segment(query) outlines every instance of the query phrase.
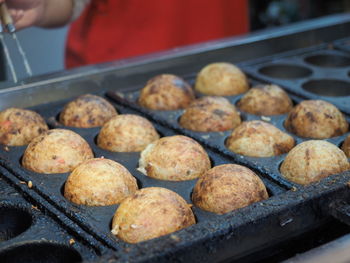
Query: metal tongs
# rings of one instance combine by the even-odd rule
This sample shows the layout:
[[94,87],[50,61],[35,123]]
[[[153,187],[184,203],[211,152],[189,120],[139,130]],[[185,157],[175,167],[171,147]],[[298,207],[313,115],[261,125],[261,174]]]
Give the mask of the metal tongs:
[[0,40],[2,44],[7,63],[11,72],[12,78],[15,83],[19,82],[18,81],[17,75],[14,66],[14,64],[11,58],[10,53],[5,41],[3,34],[5,30],[11,35],[15,42],[18,50],[22,58],[24,66],[28,75],[32,77],[32,71],[24,51],[19,41],[15,32],[16,32],[16,28],[13,22],[13,20],[8,10],[6,3],[2,2],[0,5]]

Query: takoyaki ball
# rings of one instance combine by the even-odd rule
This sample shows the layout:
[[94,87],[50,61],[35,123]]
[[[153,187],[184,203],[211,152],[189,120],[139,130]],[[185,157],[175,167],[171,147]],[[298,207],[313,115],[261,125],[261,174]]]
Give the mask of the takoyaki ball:
[[98,146],[106,150],[114,152],[137,152],[141,151],[149,144],[159,139],[159,135],[153,126],[151,122],[141,116],[129,114],[124,114],[122,115],[118,115],[114,117],[106,123],[104,125],[101,129],[99,135],[98,133],[97,142]]
[[244,166],[233,164],[223,164],[215,167],[209,170],[197,181],[192,194],[192,200],[195,206],[207,211],[219,214],[223,214],[234,210],[240,208],[247,206],[252,203],[260,201],[268,198],[268,194],[265,186],[261,179],[252,171]]
[[122,240],[129,243],[136,243],[147,240],[166,235],[195,224],[195,218],[189,204],[180,196],[176,193],[168,189],[157,187],[143,188],[122,201],[113,218],[112,225],[112,233]]
[[70,102],[66,104],[59,116],[59,122],[66,126],[82,128],[86,128],[97,127],[101,126],[110,119],[117,114],[116,109],[105,99],[101,97],[94,95],[89,94],[85,94]]
[[194,92],[191,87],[186,81],[179,77],[174,75],[168,74],[163,74],[155,77],[149,80],[144,88],[141,90],[140,95],[138,102],[141,106],[153,110],[173,110],[182,109],[188,106],[194,98]]
[[233,131],[226,141],[226,147],[230,150],[238,154],[253,157],[270,157],[280,155],[286,153],[291,149],[292,149],[295,143],[293,137],[283,132],[274,126],[268,123],[259,120],[250,121],[244,122]]
[[257,85],[249,90],[240,100],[237,104],[238,108],[243,111],[251,114],[260,115],[265,115],[267,116],[272,115],[276,115],[288,113],[292,108],[293,104],[287,93],[277,85]]
[[206,66],[201,70],[197,76],[195,84],[195,90],[203,94],[209,95],[224,96],[236,95],[242,93],[246,92],[249,88],[249,84],[247,78],[243,72],[239,68],[234,65],[229,63],[222,63],[213,63]]
[[301,137],[309,138],[322,139],[338,136],[343,134],[348,131],[348,124],[345,118],[341,112],[333,105],[327,102],[320,100],[305,100],[293,108],[290,112],[285,122],[286,129],[291,132]]
[[141,152],[141,156],[139,162],[139,166],[138,170],[144,174],[155,179],[175,181],[180,181],[191,180],[199,177],[210,168],[211,164],[208,155],[201,145],[194,140],[185,136],[177,135],[162,138],[147,146],[145,150]]
[[348,135],[343,143],[341,148],[349,159],[350,157],[350,135]]
[[95,159],[90,159],[82,163],[75,168],[69,176],[65,184],[64,191],[64,196],[72,202],[80,205],[95,206],[103,206],[117,204],[119,203],[128,196],[134,193],[138,188],[136,180],[124,166],[112,160],[101,158],[93,158]]
[[0,143],[9,146],[21,146],[29,144],[31,140],[49,129],[43,118],[37,113],[33,111],[24,109],[16,108],[9,108],[5,110],[0,112]]
[[238,126],[241,122],[240,114],[236,109],[226,98],[220,97],[211,96],[207,96],[194,100],[184,112],[180,118],[179,123],[183,128],[195,131],[204,132],[212,132],[229,130],[234,128]]
[[54,173],[63,173],[72,171],[77,166],[84,161],[93,158],[93,153],[88,143],[78,134],[70,130],[60,129],[52,129],[40,135],[32,140],[25,150],[22,160],[22,165],[27,169],[39,173],[51,174]]
[[280,168],[280,171],[283,177],[293,182],[304,185],[318,181],[330,175],[340,173],[349,169],[349,163],[347,158],[343,151],[330,142],[318,140],[309,140],[311,141],[306,141],[299,144],[290,151],[283,162]]

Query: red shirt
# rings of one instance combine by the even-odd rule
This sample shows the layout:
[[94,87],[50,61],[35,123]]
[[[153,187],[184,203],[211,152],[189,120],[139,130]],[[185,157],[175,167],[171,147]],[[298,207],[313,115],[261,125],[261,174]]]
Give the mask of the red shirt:
[[79,19],[72,24],[69,30],[66,53],[66,66],[69,68],[89,64],[94,64],[148,53],[224,37],[248,32],[248,13],[247,0],[92,0]]

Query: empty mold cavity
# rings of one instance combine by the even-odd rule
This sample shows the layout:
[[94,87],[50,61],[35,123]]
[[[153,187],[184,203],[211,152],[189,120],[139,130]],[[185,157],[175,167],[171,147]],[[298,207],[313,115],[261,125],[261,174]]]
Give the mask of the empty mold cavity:
[[337,55],[323,54],[325,55],[317,55],[309,56],[304,59],[305,61],[306,62],[313,65],[321,67],[345,67],[350,66],[350,58],[345,56]]
[[305,67],[293,65],[283,64],[273,64],[275,65],[271,65],[263,67],[259,69],[259,73],[260,73],[269,77],[281,79],[293,79],[304,78],[309,76],[313,73],[312,72],[311,70]]
[[302,88],[307,91],[318,95],[325,96],[334,97],[349,96],[350,94],[350,83],[345,81],[333,79],[321,79],[317,80],[313,80],[306,82],[302,85]]
[[81,262],[82,259],[79,253],[75,250],[71,248],[61,245],[60,245],[47,242],[43,243],[32,243],[20,245],[3,251],[0,253],[1,263],[15,263],[19,262],[34,263],[40,262],[41,263],[66,263]]
[[[30,227],[32,223],[32,219],[31,215],[27,212],[26,211],[11,207],[0,207],[0,242],[8,240],[15,237],[19,235],[25,231]],[[1,259],[0,261],[3,262]]]

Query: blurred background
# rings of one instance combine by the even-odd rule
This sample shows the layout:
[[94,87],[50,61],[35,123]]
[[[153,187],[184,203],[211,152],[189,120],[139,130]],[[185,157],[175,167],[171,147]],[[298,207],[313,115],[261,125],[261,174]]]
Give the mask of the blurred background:
[[249,0],[250,18],[250,27],[251,31],[265,28],[274,27],[299,21],[323,16],[338,13],[350,12],[350,0],[278,0]]
[[[256,0],[249,0],[249,7],[250,27],[251,31],[274,27],[308,19],[314,18],[337,13],[350,12],[350,0]],[[31,28],[18,32],[18,37],[26,53],[35,76],[53,72],[64,70],[64,48],[67,31],[67,27],[47,30],[38,28]],[[22,62],[11,36],[5,35],[5,41],[9,49],[18,74],[19,79],[27,77]],[[2,76],[0,72],[0,87],[6,87],[11,81],[9,74],[7,65],[1,65],[7,69],[2,71]]]

